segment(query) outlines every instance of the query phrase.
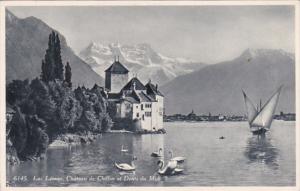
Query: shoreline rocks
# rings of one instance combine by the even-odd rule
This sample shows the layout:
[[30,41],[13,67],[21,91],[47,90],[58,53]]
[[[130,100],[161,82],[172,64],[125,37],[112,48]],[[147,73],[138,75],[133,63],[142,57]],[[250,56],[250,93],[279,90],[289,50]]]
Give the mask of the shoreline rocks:
[[[87,145],[92,143],[103,133],[95,134],[89,133],[85,135],[83,135],[67,133],[68,134],[62,134],[57,137],[53,142],[48,145],[47,149],[51,149],[60,148],[79,145]],[[43,159],[47,156],[42,152],[40,156],[29,156],[21,160],[19,158],[15,149],[12,144],[10,140],[7,140],[6,144],[7,150],[6,159],[9,165],[17,165],[25,161],[38,161]],[[163,129],[158,129],[160,130],[154,131],[140,130],[135,132],[124,130],[111,130],[104,133],[128,133],[141,135],[142,134],[165,134],[167,130]]]
[[66,147],[76,145],[84,145],[89,144],[95,141],[100,134],[90,134],[84,135],[72,134],[68,133],[68,134],[59,135],[51,144],[49,144],[48,148],[51,149],[51,148]]
[[156,131],[140,130],[133,131],[123,130],[111,130],[104,133],[125,133],[140,134],[165,134],[166,132],[167,131],[163,128],[161,129],[160,129]]

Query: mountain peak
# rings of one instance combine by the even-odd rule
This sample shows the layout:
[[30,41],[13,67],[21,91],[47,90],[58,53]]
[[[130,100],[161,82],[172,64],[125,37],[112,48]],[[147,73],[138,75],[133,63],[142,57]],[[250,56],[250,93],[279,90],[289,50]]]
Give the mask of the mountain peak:
[[248,48],[241,54],[240,58],[253,59],[263,57],[270,57],[283,56],[287,56],[292,59],[294,59],[294,55],[285,51],[281,49],[260,49]]
[[18,17],[13,14],[12,12],[7,9],[6,10],[6,20],[10,22],[12,22],[18,20]]
[[177,76],[185,74],[194,71],[203,67],[205,65],[195,62],[191,62],[190,59],[182,58],[174,58],[165,56],[157,52],[153,49],[149,43],[125,44],[120,44],[119,42],[109,43],[105,44],[92,42],[89,46],[80,52],[79,56],[84,60],[99,74],[104,77],[104,70],[108,68],[111,64],[114,57],[118,56],[121,63],[128,68],[131,72],[139,74],[139,78],[144,82],[148,81],[149,79],[153,79],[157,83],[162,84],[172,79]]
[[[90,66],[79,58],[68,45],[64,36],[49,26],[41,20],[35,17],[27,17],[23,19],[20,19],[15,16],[8,9],[6,12],[6,26],[9,31],[6,35],[6,78],[7,82],[17,79],[32,79],[40,75],[41,69],[41,61],[44,57],[45,51],[47,49],[48,41],[48,36],[52,31],[56,31],[59,34],[63,63],[69,62],[72,68],[72,73],[75,78],[71,77],[74,85],[83,84],[87,87],[92,87],[96,83],[102,84],[104,79],[94,72]],[[16,50],[15,45],[18,45],[20,51]]]

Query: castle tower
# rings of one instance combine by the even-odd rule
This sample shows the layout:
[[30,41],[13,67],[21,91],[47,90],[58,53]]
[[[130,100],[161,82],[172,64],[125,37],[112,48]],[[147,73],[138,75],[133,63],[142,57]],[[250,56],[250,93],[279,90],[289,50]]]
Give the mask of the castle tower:
[[119,56],[117,60],[115,59],[114,63],[106,70],[105,71],[105,88],[111,93],[119,93],[120,91],[128,81],[128,69],[119,62]]

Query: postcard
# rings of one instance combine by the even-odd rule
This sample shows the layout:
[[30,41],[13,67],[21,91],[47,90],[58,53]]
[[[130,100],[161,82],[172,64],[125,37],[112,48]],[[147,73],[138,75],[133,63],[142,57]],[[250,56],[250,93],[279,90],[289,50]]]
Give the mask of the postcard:
[[299,131],[296,127],[297,105],[296,97],[299,73],[299,1],[209,1],[205,2],[189,1],[105,1],[101,2],[67,1],[3,1],[1,5],[1,79],[2,94],[1,99],[1,127],[1,190],[28,189],[32,190],[59,189],[79,190],[84,188],[93,190],[106,189],[142,189],[233,190],[299,190],[299,162]]

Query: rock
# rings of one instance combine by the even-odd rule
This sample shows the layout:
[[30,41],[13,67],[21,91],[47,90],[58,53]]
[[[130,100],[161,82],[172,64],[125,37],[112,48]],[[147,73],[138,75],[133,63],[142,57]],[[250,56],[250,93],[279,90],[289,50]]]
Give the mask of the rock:
[[56,140],[52,142],[48,147],[49,148],[62,147],[66,147],[70,145],[66,142],[61,140]]
[[94,141],[93,137],[88,137],[88,141],[90,142],[94,142]]
[[87,144],[87,140],[85,138],[81,137],[80,140],[81,143],[83,144]]
[[69,136],[68,141],[69,143],[73,143],[74,142],[74,138],[70,137]]
[[46,154],[44,152],[42,155],[41,153],[40,159],[42,160],[46,158]]

